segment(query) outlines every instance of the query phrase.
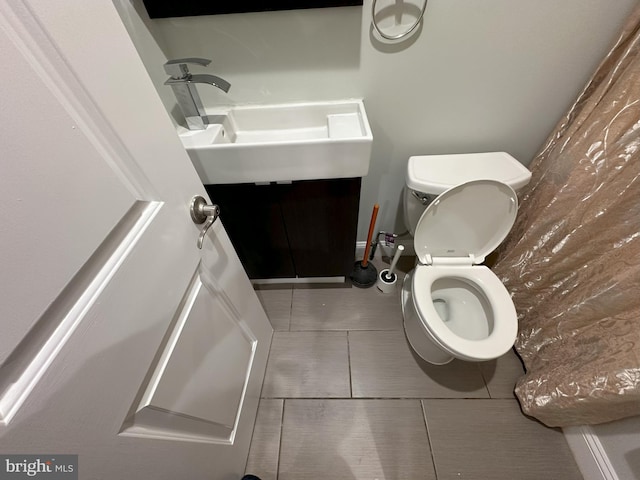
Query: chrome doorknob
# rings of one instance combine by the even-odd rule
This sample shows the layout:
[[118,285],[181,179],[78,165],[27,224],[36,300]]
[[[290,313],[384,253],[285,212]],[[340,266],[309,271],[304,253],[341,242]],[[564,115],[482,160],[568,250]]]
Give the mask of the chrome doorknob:
[[202,196],[198,195],[193,197],[190,203],[190,212],[191,218],[194,223],[199,225],[204,223],[202,230],[200,232],[197,243],[198,249],[201,249],[203,244],[204,238],[208,230],[219,217],[220,209],[218,205],[208,205],[205,199]]

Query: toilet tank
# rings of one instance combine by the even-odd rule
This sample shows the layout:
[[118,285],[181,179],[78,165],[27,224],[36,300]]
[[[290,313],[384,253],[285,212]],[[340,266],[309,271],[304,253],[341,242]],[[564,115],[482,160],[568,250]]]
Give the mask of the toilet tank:
[[487,152],[481,153],[442,155],[423,155],[410,157],[407,165],[406,184],[404,191],[404,214],[405,226],[413,236],[418,222],[426,206],[439,195],[450,188],[469,181],[487,179],[499,181],[508,185],[517,192],[529,183],[531,176],[531,172],[507,152]]

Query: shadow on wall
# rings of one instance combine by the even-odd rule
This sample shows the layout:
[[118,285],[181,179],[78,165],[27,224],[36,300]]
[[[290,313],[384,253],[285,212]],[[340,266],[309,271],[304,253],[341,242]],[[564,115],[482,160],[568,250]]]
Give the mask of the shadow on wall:
[[[378,10],[376,8],[375,17],[379,29],[384,33],[393,37],[409,30],[411,26],[420,16],[421,12],[421,8],[413,3],[402,3],[387,6]],[[386,40],[381,38],[374,30],[373,21],[369,25],[369,40],[374,49],[382,53],[389,54],[398,53],[411,47],[419,38],[423,29],[424,22],[420,22],[418,26],[411,32],[397,40]],[[404,29],[399,31],[396,27],[389,31],[385,26],[387,22],[395,20],[396,25],[402,25]],[[408,17],[408,23],[404,24],[403,15]],[[429,0],[422,0],[426,2]]]
[[227,75],[269,72],[281,72],[300,70],[325,72],[332,69],[357,68],[360,60],[361,7],[348,7],[317,9],[312,12],[301,10],[189,17],[150,20],[141,0],[133,0],[139,15],[147,22],[153,22],[155,39],[168,58],[188,56],[214,57],[214,67]]
[[168,111],[172,111],[175,101],[170,90],[163,85],[166,77],[162,66],[167,59],[198,57],[213,59],[208,68],[193,66],[192,73],[214,73],[229,81],[232,86],[228,94],[209,88],[198,89],[205,107],[253,104],[332,100],[339,98],[362,98],[358,80],[361,60],[362,7],[342,7],[302,10],[187,17],[151,20],[141,0],[113,0]]

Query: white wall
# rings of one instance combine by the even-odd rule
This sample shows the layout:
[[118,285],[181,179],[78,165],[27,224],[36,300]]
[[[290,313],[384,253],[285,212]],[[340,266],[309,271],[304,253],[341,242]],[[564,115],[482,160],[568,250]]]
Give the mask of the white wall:
[[[137,18],[146,16],[140,0],[116,0],[154,81],[167,105],[172,108],[161,63],[167,58],[198,56],[214,59],[208,70],[221,76],[233,84],[228,95],[209,87],[199,89],[205,105],[278,102],[363,97],[375,137],[370,172],[363,182],[358,239],[364,241],[372,206],[377,200],[381,206],[377,229],[402,231],[401,194],[407,157],[416,154],[506,150],[526,165],[572,101],[609,48],[625,18],[637,0],[530,0],[430,0],[422,29],[411,41],[396,48],[380,43],[372,36],[370,22],[370,0],[365,0],[365,8],[355,7],[152,20]],[[379,9],[394,3],[390,0],[380,0]]]

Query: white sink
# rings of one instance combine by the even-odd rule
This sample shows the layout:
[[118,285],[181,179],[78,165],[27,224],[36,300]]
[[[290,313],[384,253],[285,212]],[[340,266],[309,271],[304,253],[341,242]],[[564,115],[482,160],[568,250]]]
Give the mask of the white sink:
[[361,177],[368,173],[372,141],[372,135],[363,104],[359,99],[333,102],[255,106],[240,106],[209,112],[212,123],[206,130],[191,131],[179,126],[179,136],[204,184],[243,183]]

